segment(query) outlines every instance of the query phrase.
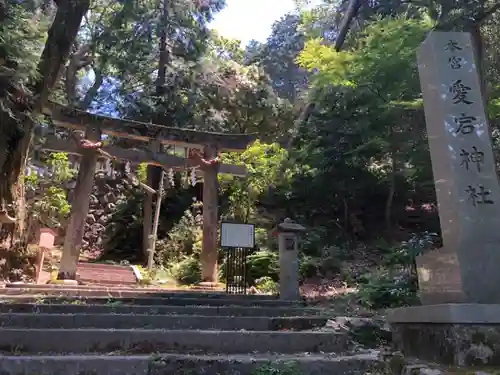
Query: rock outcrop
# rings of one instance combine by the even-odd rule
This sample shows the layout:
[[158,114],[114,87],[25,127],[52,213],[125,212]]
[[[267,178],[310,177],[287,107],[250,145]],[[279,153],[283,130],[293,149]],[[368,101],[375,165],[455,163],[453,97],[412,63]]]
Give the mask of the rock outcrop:
[[112,215],[120,203],[125,202],[127,191],[135,188],[128,178],[121,174],[112,176],[106,174],[102,172],[96,172],[95,182],[89,204],[89,211],[86,220],[83,242],[83,249],[98,252],[102,251],[105,238],[105,231],[110,222]]

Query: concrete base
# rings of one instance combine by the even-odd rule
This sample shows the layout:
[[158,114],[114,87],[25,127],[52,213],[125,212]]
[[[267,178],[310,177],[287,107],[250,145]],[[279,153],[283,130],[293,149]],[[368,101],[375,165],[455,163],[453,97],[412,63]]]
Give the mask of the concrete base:
[[405,355],[448,365],[465,366],[483,365],[488,366],[500,366],[500,305],[476,304],[442,304],[440,305],[429,305],[395,309],[389,312],[388,318],[393,334],[393,339],[397,347]]

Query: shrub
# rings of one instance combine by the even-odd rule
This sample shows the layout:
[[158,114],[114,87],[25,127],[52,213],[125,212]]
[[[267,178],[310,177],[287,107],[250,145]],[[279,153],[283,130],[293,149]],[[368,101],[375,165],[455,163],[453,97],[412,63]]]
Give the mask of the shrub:
[[310,256],[302,256],[299,263],[299,270],[302,280],[303,280],[314,277],[318,275],[318,259],[315,258]]
[[201,264],[199,260],[193,256],[187,256],[179,262],[173,264],[170,268],[170,272],[172,276],[175,280],[181,284],[185,285],[194,284],[201,281]]
[[404,269],[396,270],[384,268],[363,276],[362,280],[363,284],[360,285],[359,292],[360,301],[361,305],[365,306],[372,309],[391,308],[396,307],[413,305],[418,303],[417,291],[418,289],[416,276]]
[[190,210],[186,210],[184,214],[168,233],[168,238],[156,241],[155,252],[155,261],[157,265],[167,267],[173,263],[179,262],[185,256],[198,255],[201,253],[202,241],[202,236],[201,217],[198,215],[195,216]]
[[[106,227],[105,236],[104,251],[101,257],[103,261],[107,259],[119,260],[126,259],[132,262],[145,262],[147,258],[146,254],[142,251],[143,243],[143,212],[144,192],[138,188],[134,187],[130,187],[123,192],[125,198],[117,207],[111,216],[109,223]],[[163,198],[158,231],[158,239],[167,237],[172,231],[174,227],[181,219],[187,210],[193,203],[192,195],[195,195],[195,188],[184,189],[180,185],[176,174],[176,182],[174,187],[170,187],[167,191],[167,195]],[[161,264],[165,263],[160,256],[156,255],[155,261]],[[179,253],[179,258],[183,255]]]
[[346,257],[346,253],[343,248],[336,246],[326,246],[321,249],[319,257],[303,255],[301,259],[299,268],[302,279],[305,279],[317,276],[328,277],[341,273],[342,261]]
[[267,250],[262,250],[254,253],[247,257],[247,266],[249,282],[252,285],[254,285],[255,281],[263,277],[268,277],[275,281],[279,280],[279,257],[278,253]]
[[260,291],[264,293],[277,294],[279,293],[279,284],[276,282],[270,277],[265,276],[255,280],[255,287]]
[[[247,281],[248,285],[255,285],[256,280],[265,277],[269,277],[276,282],[279,278],[279,257],[278,253],[267,250],[262,250],[253,253],[248,256],[246,265],[247,269]],[[226,277],[226,260],[225,257],[221,264],[219,270],[219,276],[220,280],[224,280]]]
[[37,252],[38,250],[36,246],[25,247],[21,242],[16,242],[13,247],[9,249],[0,246],[0,280],[3,279],[11,282],[33,280],[35,273],[35,265],[37,257]]
[[408,241],[402,242],[400,246],[390,248],[386,251],[385,258],[385,264],[379,269],[361,277],[361,284],[359,288],[360,303],[363,305],[373,309],[388,308],[411,305],[418,303],[418,281],[415,262],[415,258],[427,250],[433,247],[437,239],[437,235],[429,232],[425,232],[421,234],[413,234]]

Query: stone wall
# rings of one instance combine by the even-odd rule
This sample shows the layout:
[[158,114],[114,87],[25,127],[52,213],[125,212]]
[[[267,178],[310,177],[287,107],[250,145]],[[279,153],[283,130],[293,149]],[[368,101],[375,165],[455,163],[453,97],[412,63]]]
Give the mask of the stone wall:
[[[105,229],[110,223],[113,214],[119,204],[126,200],[126,192],[134,187],[131,182],[121,174],[117,174],[113,177],[102,172],[97,172],[94,185],[90,199],[89,209],[89,213],[86,219],[82,248],[94,252],[98,252],[103,250]],[[70,199],[74,198],[70,195]]]

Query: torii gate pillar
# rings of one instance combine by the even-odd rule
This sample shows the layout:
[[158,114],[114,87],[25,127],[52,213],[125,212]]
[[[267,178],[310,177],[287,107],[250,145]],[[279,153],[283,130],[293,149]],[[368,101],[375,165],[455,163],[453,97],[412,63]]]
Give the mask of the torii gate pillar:
[[[205,166],[203,176],[204,180],[203,185],[203,234],[201,258],[202,276],[202,282],[218,283],[218,190],[218,181],[219,163]],[[207,145],[204,149],[204,159],[211,160],[217,157],[218,151],[216,147]]]

